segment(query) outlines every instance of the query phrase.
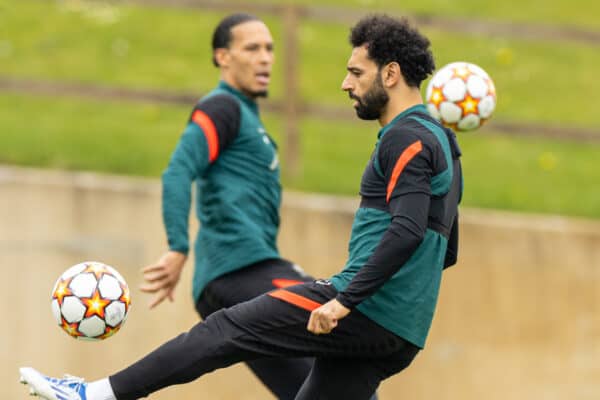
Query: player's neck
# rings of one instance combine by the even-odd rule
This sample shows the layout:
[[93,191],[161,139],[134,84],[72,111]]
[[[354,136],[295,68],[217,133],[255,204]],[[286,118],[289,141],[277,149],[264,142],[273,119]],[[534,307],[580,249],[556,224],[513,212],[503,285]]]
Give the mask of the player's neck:
[[233,89],[240,93],[246,97],[250,100],[255,102],[257,100],[257,96],[247,90],[238,83],[231,75],[226,73],[222,71],[219,79]]
[[417,88],[410,88],[403,93],[401,92],[388,92],[390,97],[390,98],[378,121],[381,127],[385,126],[389,123],[398,115],[409,108],[419,104],[423,104],[423,101],[420,92]]

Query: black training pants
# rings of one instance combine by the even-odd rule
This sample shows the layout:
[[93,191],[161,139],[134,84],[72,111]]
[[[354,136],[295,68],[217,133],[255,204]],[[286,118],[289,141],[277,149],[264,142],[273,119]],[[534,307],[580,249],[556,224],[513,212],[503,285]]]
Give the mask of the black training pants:
[[[204,289],[196,304],[196,310],[203,319],[207,319],[213,313],[221,309],[230,307],[249,300],[275,289],[302,282],[312,282],[313,278],[305,274],[290,262],[283,259],[267,259],[222,276],[210,282]],[[278,400],[293,400],[311,370],[313,363],[313,358],[264,358],[245,362],[249,368],[274,395]]]
[[305,330],[310,312],[306,309],[326,302],[335,297],[338,291],[326,281],[315,281],[278,290],[213,314],[187,332],[166,343],[134,364],[109,378],[114,392],[119,400],[138,399],[167,386],[189,382],[218,368],[223,368],[238,362],[269,358],[316,356],[313,369],[297,395],[297,400],[368,400],[375,391],[381,381],[407,367],[420,349],[376,324],[354,309],[329,335],[316,335]]

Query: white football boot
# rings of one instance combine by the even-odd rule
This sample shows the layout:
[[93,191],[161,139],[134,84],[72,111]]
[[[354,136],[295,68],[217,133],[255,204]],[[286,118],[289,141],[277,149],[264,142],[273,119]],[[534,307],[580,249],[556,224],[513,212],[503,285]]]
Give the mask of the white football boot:
[[30,386],[30,394],[34,396],[39,396],[48,400],[86,400],[86,388],[87,384],[82,378],[66,375],[63,379],[49,377],[42,374],[33,368],[27,367],[23,367],[19,369],[20,375],[20,382]]

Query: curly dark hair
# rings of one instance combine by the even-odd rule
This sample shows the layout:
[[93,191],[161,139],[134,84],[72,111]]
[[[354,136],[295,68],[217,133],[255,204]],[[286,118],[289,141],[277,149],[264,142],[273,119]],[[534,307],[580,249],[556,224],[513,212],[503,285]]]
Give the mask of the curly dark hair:
[[426,79],[435,69],[435,63],[430,48],[430,41],[409,24],[406,18],[396,19],[384,14],[372,14],[361,19],[351,30],[349,39],[352,46],[357,47],[367,45],[369,58],[373,60],[380,68],[391,62],[396,62],[400,65],[402,74],[407,84],[412,87],[419,87],[422,81]]
[[251,21],[260,21],[260,19],[253,15],[244,13],[236,13],[227,16],[220,21],[213,33],[212,42],[213,56],[212,60],[214,65],[218,67],[219,66],[214,56],[214,50],[221,48],[228,48],[232,39],[231,30],[236,26],[243,23]]

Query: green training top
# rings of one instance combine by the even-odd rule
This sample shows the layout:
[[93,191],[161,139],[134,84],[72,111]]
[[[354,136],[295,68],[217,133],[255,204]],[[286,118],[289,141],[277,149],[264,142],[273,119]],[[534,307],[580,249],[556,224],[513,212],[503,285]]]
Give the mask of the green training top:
[[185,253],[189,251],[188,236],[188,223],[191,198],[191,182],[197,182],[196,212],[200,225],[195,245],[195,269],[193,283],[193,295],[196,300],[207,283],[222,275],[262,260],[279,257],[276,240],[280,220],[279,213],[281,199],[280,172],[276,145],[263,126],[256,103],[224,82],[220,82],[218,86],[197,104],[163,175],[163,217],[170,249]]
[[349,256],[343,271],[332,277],[332,283],[339,292],[338,301],[350,308],[354,307],[376,323],[419,347],[424,347],[436,306],[442,271],[444,267],[449,236],[457,217],[457,207],[462,189],[460,166],[458,158],[460,152],[452,139],[453,133],[445,129],[427,115],[424,106],[417,105],[405,111],[380,130],[375,150],[363,174],[361,182],[361,204],[355,215],[349,246]]

